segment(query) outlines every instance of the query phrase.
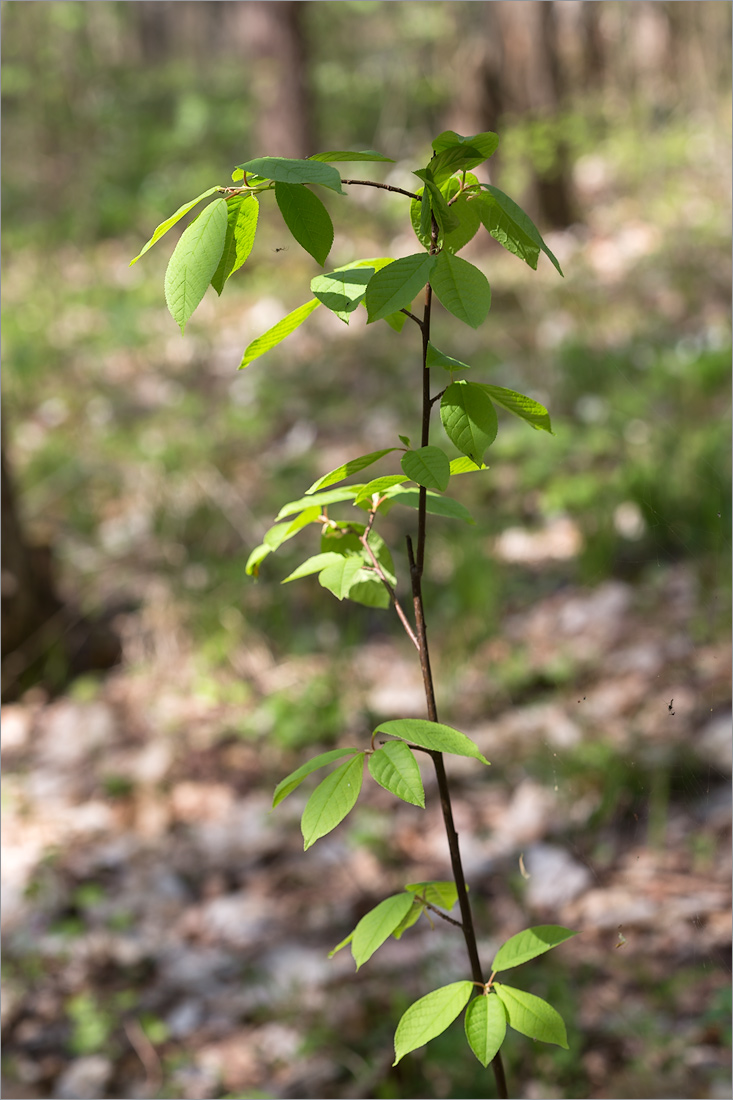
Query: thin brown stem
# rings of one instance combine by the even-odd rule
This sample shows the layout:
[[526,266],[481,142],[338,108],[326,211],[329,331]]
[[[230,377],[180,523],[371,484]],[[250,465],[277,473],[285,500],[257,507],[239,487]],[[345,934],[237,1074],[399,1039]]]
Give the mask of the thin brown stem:
[[395,591],[385,575],[368,541],[368,536],[373,520],[373,513],[367,528],[361,537],[361,541],[370,557],[377,575],[388,592],[396,612],[408,636],[417,650],[420,651],[419,641],[397,598]]
[[401,188],[373,181],[352,179],[341,179],[341,184],[354,185],[361,185],[374,187],[401,194],[420,202],[420,196]]

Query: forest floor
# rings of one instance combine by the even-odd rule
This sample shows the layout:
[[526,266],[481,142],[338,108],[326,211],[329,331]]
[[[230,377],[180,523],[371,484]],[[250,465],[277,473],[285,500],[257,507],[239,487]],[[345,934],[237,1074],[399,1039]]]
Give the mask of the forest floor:
[[[329,959],[328,952],[372,905],[409,882],[450,877],[434,782],[425,768],[427,811],[399,803],[371,783],[348,821],[304,854],[298,824],[306,796],[301,788],[271,815],[271,792],[277,780],[305,757],[264,739],[247,741],[235,733],[237,709],[196,690],[190,646],[164,594],[120,620],[126,662],[103,681],[85,682],[53,701],[36,689],[5,709],[3,735],[4,793],[3,861],[5,1097],[271,1097],[482,1096],[480,1069],[465,1048],[432,1044],[444,1059],[420,1051],[392,1070],[391,1030],[408,1001],[466,971],[461,938],[448,924],[420,922],[398,943],[391,939],[356,977],[348,949]],[[730,645],[695,642],[696,585],[692,571],[681,565],[665,569],[654,589],[608,579],[593,590],[568,585],[506,621],[503,640],[488,643],[454,685],[445,719],[465,730],[493,763],[488,773],[474,762],[451,757],[448,768],[484,961],[502,940],[527,924],[558,923],[583,932],[518,980],[558,1003],[568,1022],[570,1053],[536,1046],[517,1034],[508,1039],[507,1068],[521,1097],[723,1097],[730,1084]],[[341,657],[340,673],[356,712],[421,714],[419,670],[401,642],[378,636]],[[495,701],[488,721],[477,713],[492,663],[513,653],[539,672],[559,649],[572,662],[573,674],[561,688]],[[266,648],[243,642],[232,663],[257,692],[307,684],[318,670],[317,655],[276,662]]]

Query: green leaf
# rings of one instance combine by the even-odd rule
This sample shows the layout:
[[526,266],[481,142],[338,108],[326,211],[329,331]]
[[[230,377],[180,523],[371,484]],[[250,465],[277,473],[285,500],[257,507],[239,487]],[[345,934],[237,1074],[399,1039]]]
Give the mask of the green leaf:
[[250,253],[254,242],[258,220],[259,204],[254,195],[244,193],[227,199],[227,227],[224,246],[219,264],[210,284],[220,296],[229,277],[244,264]]
[[165,296],[170,313],[183,331],[188,320],[200,302],[218,266],[223,251],[227,227],[227,213],[225,199],[220,199],[209,204],[189,227],[182,234],[168,264],[165,277]]
[[[365,530],[364,525],[351,522],[339,523],[338,528],[328,527],[322,532],[321,551],[332,551],[345,555],[356,554],[362,556],[362,564],[369,570],[373,570],[373,564],[360,539]],[[392,584],[396,583],[393,560],[386,544],[379,534],[372,530],[369,537],[369,545],[388,581]],[[365,579],[371,575],[367,573]]]
[[426,365],[429,369],[435,366],[439,366],[449,371],[465,370],[470,369],[469,365],[447,355],[437,349],[432,343],[428,343]]
[[489,761],[482,755],[474,743],[463,733],[445,725],[424,719],[398,719],[383,722],[376,727],[375,733],[382,732],[420,746],[429,750],[473,758],[488,765]]
[[382,583],[375,575],[369,576],[362,572],[364,579],[355,581],[349,590],[347,598],[351,601],[365,606],[383,609],[390,607],[390,596]]
[[223,188],[219,186],[215,186],[210,188],[197,197],[181,206],[174,214],[161,224],[157,226],[152,236],[134,259],[130,261],[129,267],[138,261],[162,236],[188,213],[199,202],[217,192],[221,192]]
[[387,490],[398,484],[404,483],[408,478],[404,475],[385,475],[385,476],[377,478],[364,485],[360,490],[354,500],[354,504],[357,505],[364,501],[371,501],[372,496],[376,494],[381,496]]
[[466,144],[458,144],[446,148],[434,155],[429,164],[435,183],[441,185],[458,170],[467,170],[476,166],[486,159],[476,147]]
[[499,140],[497,135],[492,132],[484,132],[464,137],[451,130],[445,130],[432,141],[432,149],[437,153],[455,146],[469,145],[479,152],[483,160],[488,159],[498,147]]
[[353,585],[361,573],[364,563],[360,554],[337,554],[336,559],[320,572],[319,579],[321,586],[332,592],[341,601],[348,596]]
[[333,243],[334,235],[333,225],[329,213],[319,198],[305,186],[278,181],[275,185],[275,197],[285,223],[295,239],[320,265],[324,265]]
[[467,1041],[473,1052],[481,1064],[486,1068],[496,1055],[503,1044],[506,1035],[507,1015],[501,999],[496,994],[482,994],[472,1000],[467,1009],[464,1023]]
[[348,945],[352,941],[354,934],[353,930],[350,934],[328,953],[328,957],[331,958],[338,952]]
[[405,917],[395,929],[392,934],[395,939],[399,940],[405,931],[416,923],[425,910],[425,906],[415,899],[412,906],[408,911]]
[[408,308],[416,296],[429,280],[432,271],[436,263],[436,257],[423,253],[418,253],[396,260],[375,274],[369,282],[365,299],[368,315],[368,324],[381,319],[403,308]]
[[304,160],[276,157],[264,157],[254,159],[237,166],[246,172],[255,174],[269,180],[294,184],[320,184],[341,194],[345,194],[341,186],[340,174],[336,168],[314,159]]
[[336,483],[374,463],[387,454],[399,448],[388,448],[369,453],[350,460],[316,480],[305,493],[310,495],[318,490]]
[[488,384],[479,384],[489,395],[492,399],[503,406],[538,430],[543,430],[553,435],[549,414],[546,408],[539,403],[524,395],[512,390]]
[[568,1049],[566,1030],[563,1019],[555,1009],[542,999],[525,991],[496,982],[492,985],[504,1005],[510,1026],[515,1030],[535,1040],[556,1044],[564,1049]]
[[481,325],[489,312],[491,301],[491,293],[489,284],[484,274],[469,262],[443,250],[438,256],[430,281],[435,293],[445,308],[455,316],[475,329]]
[[492,971],[502,971],[517,966],[550,950],[554,947],[578,934],[561,926],[553,925],[542,925],[526,929],[507,940],[498,950],[491,965]]
[[280,583],[284,584],[296,580],[315,573],[319,573],[324,569],[333,564],[340,556],[334,552],[324,552],[309,558],[299,566]]
[[[475,522],[470,512],[463,504],[450,498],[428,491],[426,501],[427,513],[455,519],[459,519],[474,526]],[[394,490],[389,490],[386,494],[390,502],[417,509],[419,505],[419,489],[411,488],[400,489],[396,487]]]
[[363,761],[364,753],[360,752],[354,759],[340,766],[320,783],[308,800],[301,819],[301,828],[304,839],[304,850],[308,849],[315,841],[332,831],[347,815],[356,803],[361,789],[363,774]]
[[459,981],[440,988],[419,999],[409,1007],[400,1019],[395,1035],[395,1066],[408,1053],[424,1045],[442,1033],[459,1015],[467,1003],[474,988],[472,981]]
[[413,904],[413,899],[404,892],[387,898],[364,916],[358,923],[353,933],[352,952],[358,970],[392,934],[402,921]]
[[312,160],[328,162],[338,162],[342,161],[351,162],[361,161],[378,162],[387,162],[394,163],[393,159],[382,155],[372,150],[366,150],[362,151],[330,151],[311,155],[308,159]]
[[308,495],[295,501],[289,502],[283,505],[277,515],[276,519],[280,520],[285,517],[312,507],[317,506],[322,509],[330,504],[351,500],[362,487],[361,485],[352,485]]
[[407,476],[423,487],[443,491],[447,488],[450,477],[450,467],[448,458],[440,448],[433,446],[427,446],[414,450],[407,451],[403,456],[401,462],[402,469]]
[[337,316],[348,324],[350,315],[359,305],[365,296],[368,283],[374,273],[374,269],[362,268],[356,269],[340,270],[317,276],[311,281],[311,290],[320,301]]
[[492,185],[482,184],[483,191],[480,209],[482,221],[490,234],[509,251],[525,260],[531,268],[536,269],[539,250],[543,250],[562,277],[563,273],[556,258],[546,245],[535,224],[523,210],[508,196]]
[[477,465],[482,465],[484,452],[496,437],[498,426],[496,412],[488,395],[481,386],[462,380],[450,384],[445,390],[441,399],[441,420],[447,435],[457,448]]
[[296,534],[304,527],[316,521],[321,513],[321,509],[316,506],[305,509],[291,521],[275,524],[266,532],[263,538],[263,543],[273,551]]
[[[432,241],[432,220],[431,197],[430,190],[424,187],[417,192],[420,198],[418,217],[418,224],[416,231],[419,238],[426,248],[430,248]],[[411,211],[412,205],[417,200],[411,200]]]
[[470,472],[477,472],[490,468],[483,464],[478,465],[471,459],[465,456],[461,457],[451,460],[450,466],[451,476],[458,474]]
[[266,544],[261,544],[252,550],[248,558],[245,568],[246,575],[257,577],[259,573],[259,567],[262,561],[270,554],[271,550]]
[[280,781],[275,789],[273,800],[273,809],[292,793],[308,775],[317,770],[344,756],[358,754],[360,750],[353,748],[339,748],[318,755]]
[[406,885],[404,889],[422,897],[427,902],[447,910],[451,909],[457,900],[458,894],[454,881],[432,881]]
[[421,808],[425,808],[424,790],[418,765],[413,753],[403,741],[389,742],[369,756],[368,761],[369,771],[376,782],[399,798]]
[[[423,180],[430,194],[430,204],[437,223],[442,233],[457,229],[460,223],[458,218],[448,205],[445,198],[433,177],[431,169],[417,170],[413,173]],[[422,215],[421,217],[421,233],[422,231]]]
[[457,253],[475,236],[481,224],[480,209],[475,196],[468,194],[462,194],[451,204],[450,208],[459,221],[458,227],[445,234],[442,244],[443,250],[453,253]]
[[245,368],[254,360],[276,346],[300,326],[321,303],[315,298],[295,309],[265,333],[250,343],[246,349],[239,369]]

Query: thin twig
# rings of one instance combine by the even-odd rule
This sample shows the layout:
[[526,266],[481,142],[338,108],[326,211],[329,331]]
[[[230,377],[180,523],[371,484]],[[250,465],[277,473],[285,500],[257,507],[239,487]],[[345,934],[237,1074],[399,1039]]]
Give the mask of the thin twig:
[[423,325],[423,321],[406,308],[402,308],[399,312],[401,312],[411,319],[422,329]]
[[421,197],[404,189],[390,185],[373,181],[352,179],[341,179],[341,184],[354,185],[361,185],[370,186],[405,195],[417,201],[421,201]]
[[361,538],[362,543],[371,558],[375,571],[389,594],[396,612],[406,632],[416,649],[420,652],[420,647],[418,639],[398,600],[394,589],[385,575],[368,541],[368,535],[373,519],[373,513],[371,514],[369,527]]
[[426,907],[447,922],[459,928],[463,928],[461,922],[456,920],[443,912],[430,903],[422,899],[421,899]]

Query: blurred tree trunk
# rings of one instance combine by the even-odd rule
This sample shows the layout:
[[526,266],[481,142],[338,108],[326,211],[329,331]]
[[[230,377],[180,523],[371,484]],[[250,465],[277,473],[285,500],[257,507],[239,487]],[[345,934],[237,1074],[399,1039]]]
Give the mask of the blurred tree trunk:
[[121,654],[120,640],[109,625],[114,608],[93,621],[60,599],[53,577],[52,547],[31,545],[26,538],[4,449],[0,446],[2,567],[0,591],[2,610],[1,640],[3,700],[15,697],[39,679],[52,689],[59,689],[72,677],[86,671],[107,669],[119,661]]
[[308,54],[303,28],[307,5],[291,0],[275,3],[264,0],[253,0],[239,6],[242,19],[246,21],[246,31],[252,63],[251,69],[247,74],[256,105],[255,133],[256,143],[255,155],[268,155],[302,158],[315,152],[310,94],[308,84]]
[[3,447],[0,452],[2,484],[1,515],[2,561],[1,588],[2,620],[1,634],[2,666],[2,691],[4,697],[11,682],[24,671],[27,662],[21,647],[43,631],[44,625],[51,624],[62,605],[55,592],[50,569],[50,553],[47,549],[30,547],[25,538],[19,516],[15,491],[10,477]]
[[471,45],[468,68],[473,70],[463,84],[464,94],[458,110],[463,133],[500,129],[504,120],[548,120],[547,142],[553,145],[548,165],[535,158],[532,163],[534,212],[543,225],[561,229],[572,223],[576,217],[567,149],[561,140],[555,140],[549,125],[563,109],[566,99],[565,77],[559,49],[556,5],[553,0],[526,0],[520,4],[513,0],[495,0],[476,7],[482,23],[476,29],[479,43]]

